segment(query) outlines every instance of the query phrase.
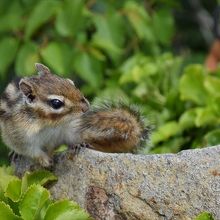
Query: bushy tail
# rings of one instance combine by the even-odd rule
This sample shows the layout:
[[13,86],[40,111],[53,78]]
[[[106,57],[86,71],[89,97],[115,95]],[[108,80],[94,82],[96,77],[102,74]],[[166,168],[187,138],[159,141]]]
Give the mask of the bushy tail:
[[137,152],[138,148],[144,145],[149,136],[150,131],[150,127],[146,125],[142,117],[138,108],[134,105],[130,105],[120,102],[116,103],[108,102],[104,102],[98,106],[94,107],[83,115],[82,118],[81,130],[82,138],[85,143],[89,143],[94,149],[106,152],[124,153],[127,152]]

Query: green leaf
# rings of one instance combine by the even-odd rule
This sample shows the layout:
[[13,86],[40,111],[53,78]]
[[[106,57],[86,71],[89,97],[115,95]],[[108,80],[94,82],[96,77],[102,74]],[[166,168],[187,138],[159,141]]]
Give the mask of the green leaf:
[[211,95],[211,96],[216,97],[220,97],[220,79],[216,77],[212,76],[206,76],[204,83],[204,85],[207,90]]
[[207,125],[214,125],[219,123],[219,117],[216,116],[213,111],[210,107],[205,107],[207,108],[199,108],[196,110],[197,116],[195,122],[196,126],[199,127]]
[[[155,12],[152,18],[153,20],[153,25],[154,33],[159,42],[163,44],[168,45],[172,42],[171,39],[174,33],[174,21],[173,16],[171,11],[165,10],[164,9]],[[159,33],[161,34],[158,34]]]
[[8,205],[1,201],[0,202],[0,219],[5,220],[21,220],[23,219],[18,216],[16,216]]
[[0,74],[4,74],[8,69],[9,65],[10,66],[14,59],[18,48],[19,42],[17,39],[10,37],[6,37],[2,39],[1,38],[0,45],[0,58],[1,56],[0,63]]
[[128,59],[122,64],[120,68],[120,72],[122,73],[120,78],[119,81],[121,84],[125,84],[126,83],[135,81],[135,74],[138,74],[138,76],[140,75],[136,72],[140,69],[137,70],[138,66],[138,63],[140,59],[143,59],[143,55],[138,53],[134,55]]
[[197,114],[197,108],[191,108],[193,109],[188,109],[190,110],[186,111],[180,116],[179,123],[183,130],[184,129],[190,128],[194,126],[195,126],[195,122]]
[[87,53],[86,53],[80,52],[82,53],[78,53],[74,58],[73,62],[73,66],[75,70],[79,75],[82,79],[89,83],[93,88],[99,88],[103,79],[102,78],[102,66],[101,62],[97,60]]
[[159,127],[157,131],[152,134],[152,141],[155,145],[156,144],[162,141],[165,141],[171,137],[176,135],[180,133],[181,133],[182,130],[180,125],[175,121],[171,121]]
[[55,153],[61,153],[67,150],[68,150],[68,146],[66,145],[62,145],[58,147],[54,152]]
[[82,25],[83,13],[83,9],[85,0],[65,0],[63,3],[62,11],[61,9],[59,12],[56,21],[55,26],[58,33],[63,36],[72,36],[76,34],[78,30]]
[[6,198],[4,192],[5,192],[0,185],[0,201],[8,202],[6,201],[9,199]]
[[15,31],[22,27],[24,23],[24,19],[22,19],[23,14],[24,10],[20,1],[10,1],[10,4],[7,4],[7,7],[3,13],[0,17],[1,22],[0,23],[0,32]]
[[59,2],[55,0],[48,0],[44,1],[39,1],[38,3],[33,10],[28,20],[25,31],[25,38],[29,38],[35,33],[37,29],[47,22],[55,13],[56,11],[59,7]]
[[143,6],[133,1],[126,1],[125,8],[125,13],[127,16],[129,21],[140,39],[144,39],[148,41],[153,42],[155,41],[155,39],[152,28],[152,24],[151,18],[146,11]]
[[193,220],[214,220],[213,216],[211,216],[213,215],[207,212],[204,212],[200,214]]
[[57,177],[52,173],[46,170],[38,170],[30,173],[31,172],[26,172],[24,176],[22,178],[22,192],[26,191],[27,188],[33,184],[39,184],[43,186],[52,181],[56,181],[57,179]]
[[37,219],[41,219],[44,220],[48,207],[54,202],[51,200],[47,200],[40,211],[39,215]]
[[147,87],[145,82],[141,82],[143,83],[139,83],[133,91],[132,93],[139,98],[145,97],[147,95],[148,91]]
[[39,219],[40,213],[40,212],[43,207],[49,200],[50,195],[48,190],[39,185],[31,185],[26,192],[20,202],[19,207],[20,212],[21,216],[24,220],[34,220]]
[[21,76],[28,75],[32,75],[35,71],[34,64],[39,61],[39,58],[36,44],[32,42],[28,42],[24,44],[20,49],[17,56],[15,67],[17,75]]
[[214,129],[216,130],[212,130],[206,134],[204,138],[207,144],[207,145],[212,146],[218,145],[220,142],[220,129]]
[[180,90],[181,98],[184,100],[190,100],[200,105],[204,105],[208,100],[209,99],[208,94],[204,86],[204,82],[205,78],[204,69],[201,65],[191,65],[186,68],[183,75],[180,80]]
[[175,138],[170,138],[170,139],[162,143],[163,144],[158,146],[160,147],[157,147],[150,151],[151,153],[156,154],[163,154],[173,152],[171,153],[176,153],[180,151],[181,147],[184,143],[184,141],[185,141],[183,137],[173,137]]
[[18,202],[20,198],[21,194],[21,181],[20,179],[17,179],[10,181],[6,190],[5,195],[5,196],[9,198],[14,202]]
[[54,42],[50,42],[46,47],[41,50],[41,53],[42,57],[48,66],[52,67],[57,73],[61,74],[61,75],[70,71],[70,64],[72,57],[72,52],[70,48],[66,44],[62,43]]
[[13,175],[13,169],[11,167],[7,167],[3,166],[4,167],[0,167],[0,189],[1,189],[5,192],[7,187],[8,187],[9,182],[13,180],[17,180],[18,179],[17,177]]
[[120,14],[116,11],[112,11],[105,15],[106,16],[95,14],[92,18],[95,24],[97,30],[92,39],[92,44],[97,47],[104,50],[108,55],[114,59],[116,59],[122,52],[122,48],[124,41],[124,25],[123,20]]
[[88,47],[88,50],[92,56],[98,60],[102,61],[106,61],[106,57],[102,51],[101,51],[97,48],[90,46],[92,47]]
[[129,82],[133,82],[140,83],[144,81],[150,77],[151,76],[156,74],[158,70],[158,67],[154,61],[149,57],[145,56],[142,54],[136,54],[130,58],[123,63],[120,69],[120,72],[122,72],[119,82],[122,84],[128,83]]
[[211,114],[217,115],[215,116],[220,117],[220,96],[218,97],[214,97],[213,95],[212,99],[210,99],[209,108],[214,112]]
[[44,220],[64,220],[62,219],[69,220],[73,220],[71,219],[78,220],[88,220],[90,219],[88,214],[83,210],[75,203],[70,201],[65,200],[63,201],[59,201],[54,203],[50,205],[46,213]]

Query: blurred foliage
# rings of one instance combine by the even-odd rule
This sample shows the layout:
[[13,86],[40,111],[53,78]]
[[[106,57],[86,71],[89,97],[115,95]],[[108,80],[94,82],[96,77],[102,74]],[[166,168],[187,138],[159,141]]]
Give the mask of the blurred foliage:
[[[0,78],[1,82],[0,87],[1,92],[5,86],[15,75],[22,76],[35,74],[34,63],[41,62],[47,65],[56,73],[65,77],[72,78],[90,100],[103,99],[122,99],[141,105],[144,114],[154,126],[151,148],[146,148],[146,152],[173,152],[192,147],[200,147],[218,143],[219,136],[218,123],[218,96],[217,87],[220,79],[216,76],[209,76],[203,67],[198,65],[186,67],[183,72],[183,66],[198,60],[194,57],[204,57],[204,55],[196,53],[192,54],[175,55],[173,46],[178,29],[177,20],[173,13],[174,9],[181,12],[182,1],[168,0],[148,0],[144,1],[138,0],[109,1],[95,0],[11,0],[9,5],[7,0],[0,0]],[[5,158],[5,148],[2,147],[0,153]]]
[[48,171],[44,170],[40,170],[32,172],[26,172],[21,179],[14,175],[11,167],[0,167],[0,177],[1,175],[0,184],[0,219],[9,220],[42,220],[63,219],[86,220],[92,220],[86,212],[82,209],[74,202],[67,200],[54,201],[51,199],[50,192],[42,186],[58,179],[53,174]]
[[[170,152],[171,149],[174,152],[184,149],[216,145],[220,143],[220,103],[219,105],[220,97],[219,87],[220,85],[220,72],[218,71],[215,75],[211,75],[201,64],[188,65],[184,70],[183,74],[179,79],[175,93],[175,98],[166,102],[161,113],[161,114],[166,116],[160,125],[159,125],[157,130],[153,133],[152,138],[153,145],[155,146],[153,152]],[[178,110],[176,106],[180,107],[178,112]]]

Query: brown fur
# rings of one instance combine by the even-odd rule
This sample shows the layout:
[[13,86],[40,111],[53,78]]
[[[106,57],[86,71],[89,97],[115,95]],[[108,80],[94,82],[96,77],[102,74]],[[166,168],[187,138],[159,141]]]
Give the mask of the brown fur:
[[29,78],[28,80],[32,85],[34,90],[34,94],[42,100],[45,100],[47,95],[52,95],[54,94],[63,96],[68,99],[74,103],[80,103],[82,96],[81,92],[77,89],[67,80],[51,74],[47,74],[49,75]]
[[131,107],[121,104],[114,106],[107,106],[103,108],[98,108],[89,111],[82,116],[82,124],[81,135],[84,142],[89,143],[95,149],[100,151],[116,153],[135,152],[141,144],[141,140],[147,138],[144,134],[148,128],[144,124],[140,117],[138,112],[134,112]]

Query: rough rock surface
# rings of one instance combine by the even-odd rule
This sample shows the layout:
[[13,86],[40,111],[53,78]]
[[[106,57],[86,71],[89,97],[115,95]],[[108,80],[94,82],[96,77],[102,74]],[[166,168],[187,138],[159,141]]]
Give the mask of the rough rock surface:
[[[54,198],[63,198],[67,197],[76,201],[83,207],[96,219],[115,220],[135,219],[146,220],[193,219],[196,215],[203,211],[208,211],[212,213],[216,219],[220,219],[220,146],[201,149],[189,150],[181,152],[177,154],[151,155],[111,154],[103,153],[87,149],[81,150],[77,156],[70,153],[58,157],[58,162],[54,168],[54,172],[59,178],[58,182],[52,186],[50,190]],[[17,172],[19,174],[32,167],[31,162],[24,158],[17,159],[15,163]]]

